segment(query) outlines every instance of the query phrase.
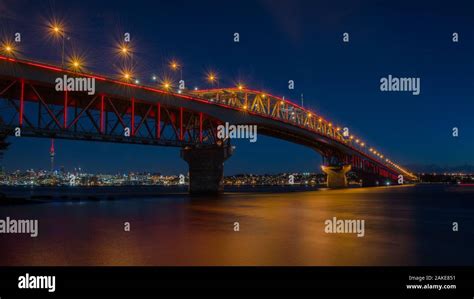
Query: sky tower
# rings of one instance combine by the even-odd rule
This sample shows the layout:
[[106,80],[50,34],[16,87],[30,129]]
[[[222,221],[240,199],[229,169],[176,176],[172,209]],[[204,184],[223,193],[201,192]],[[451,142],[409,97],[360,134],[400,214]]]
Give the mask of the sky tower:
[[55,171],[54,170],[54,158],[55,154],[54,143],[54,139],[51,139],[50,155],[51,165],[51,172]]

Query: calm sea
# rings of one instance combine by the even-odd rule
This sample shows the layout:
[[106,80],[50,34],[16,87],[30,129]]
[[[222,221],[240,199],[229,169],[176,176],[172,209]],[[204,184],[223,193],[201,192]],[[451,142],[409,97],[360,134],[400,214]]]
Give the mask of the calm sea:
[[[474,265],[474,187],[450,185],[419,185],[396,187],[360,188],[333,190],[306,188],[247,188],[228,190],[219,197],[189,197],[183,188],[138,187],[130,188],[78,188],[46,189],[10,188],[1,190],[14,197],[33,196],[38,203],[0,204],[0,219],[38,219],[40,233],[36,239],[26,235],[0,234],[0,265],[224,265]],[[352,234],[330,234],[325,232],[325,221],[333,219],[364,220],[365,233],[363,237]],[[453,222],[457,222],[458,231],[453,231]],[[126,223],[130,223],[130,231],[125,231]]]

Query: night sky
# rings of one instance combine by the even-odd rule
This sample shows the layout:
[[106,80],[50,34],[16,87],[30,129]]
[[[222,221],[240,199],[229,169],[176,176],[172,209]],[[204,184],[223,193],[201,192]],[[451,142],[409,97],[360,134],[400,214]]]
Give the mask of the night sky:
[[[305,107],[310,107],[334,123],[351,128],[351,132],[376,148],[392,160],[401,164],[434,164],[450,166],[474,163],[474,1],[438,1],[445,4],[435,4],[430,1],[340,1],[132,1],[98,1],[94,0],[66,1],[0,0],[0,26],[2,36],[12,36],[16,32],[22,32],[21,57],[60,64],[59,44],[46,37],[45,23],[53,16],[65,20],[71,39],[66,50],[86,53],[89,70],[110,75],[117,73],[113,48],[118,37],[125,32],[130,32],[135,50],[138,77],[145,83],[154,74],[162,76],[169,72],[167,63],[175,57],[183,66],[183,76],[188,87],[209,87],[204,78],[206,71],[213,70],[219,74],[220,86],[233,86],[240,81],[252,89],[260,89],[299,102],[303,92]],[[56,164],[69,170],[79,166],[89,172],[147,171],[174,174],[187,172],[187,165],[179,156],[178,148],[56,140]],[[288,171],[319,171],[320,156],[312,149],[260,135],[256,144],[246,140],[234,142],[237,147],[235,154],[225,163],[226,174],[243,173],[274,173]],[[5,170],[33,168],[49,169],[49,139],[9,138],[12,144],[4,159]],[[408,92],[380,92],[380,78],[390,75],[401,77],[421,77],[421,95],[415,96]],[[343,32],[350,33],[350,43],[342,43]],[[459,32],[459,43],[452,43],[452,32]],[[452,137],[452,127],[459,127],[459,138]],[[295,90],[288,90],[288,80],[295,80]],[[233,43],[234,32],[240,33],[240,43]]]

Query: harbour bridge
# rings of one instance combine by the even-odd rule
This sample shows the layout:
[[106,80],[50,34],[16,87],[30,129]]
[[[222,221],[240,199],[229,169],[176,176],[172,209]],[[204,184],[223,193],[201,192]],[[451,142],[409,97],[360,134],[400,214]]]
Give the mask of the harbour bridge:
[[[327,175],[327,183],[330,188],[347,187],[347,172],[351,171],[356,173],[363,186],[374,186],[387,183],[400,184],[417,180],[416,176],[353,136],[344,134],[343,130],[317,114],[290,101],[261,91],[253,90],[244,87],[173,91],[168,88],[160,88],[127,82],[95,74],[72,71],[58,66],[7,56],[0,56],[0,150],[7,148],[6,136],[56,138],[180,147],[182,158],[188,163],[190,180],[189,189],[191,193],[222,192],[224,161],[232,156],[234,149],[229,139],[218,138],[217,126],[226,123],[241,125],[256,125],[259,133],[310,147],[323,157],[322,169]],[[95,80],[95,93],[90,96],[87,92],[73,91],[56,91],[56,78],[65,76],[76,78],[87,78]]]

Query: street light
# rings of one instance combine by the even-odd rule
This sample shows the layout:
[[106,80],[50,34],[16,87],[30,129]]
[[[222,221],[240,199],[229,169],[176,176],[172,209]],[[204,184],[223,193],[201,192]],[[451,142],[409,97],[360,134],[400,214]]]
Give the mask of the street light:
[[85,64],[85,57],[81,55],[75,54],[71,54],[67,59],[67,66],[71,69],[75,71],[80,71],[84,68]]
[[129,45],[125,43],[122,43],[118,45],[116,50],[119,55],[123,57],[128,57],[132,55],[132,49]]
[[164,89],[169,89],[171,87],[171,83],[170,82],[165,80],[166,81],[163,81],[162,85]]
[[116,45],[115,49],[115,53],[122,59],[121,62],[124,65],[126,65],[125,69],[130,69],[134,66],[133,59],[134,49],[130,44],[129,42],[118,42]]
[[82,65],[80,61],[78,60],[74,60],[72,61],[71,62],[71,66],[73,70],[78,71],[81,69]]
[[213,87],[214,83],[217,83],[217,87],[219,87],[219,83],[218,78],[216,74],[214,72],[210,71],[207,75],[207,81],[209,81]]
[[126,68],[125,67],[120,70],[120,76],[123,80],[128,82],[134,78],[134,74],[132,69]]
[[16,49],[13,44],[13,43],[6,41],[4,42],[2,42],[1,50],[7,55],[10,56],[14,56]]
[[169,65],[172,70],[175,71],[179,70],[180,72],[180,80],[182,80],[183,79],[182,70],[183,67],[175,60],[171,60]]
[[66,37],[64,25],[62,23],[55,21],[53,21],[49,23],[49,30],[50,34],[54,36],[54,37],[61,38],[62,42],[62,46],[61,63],[62,68],[64,68],[65,50],[65,41]]

